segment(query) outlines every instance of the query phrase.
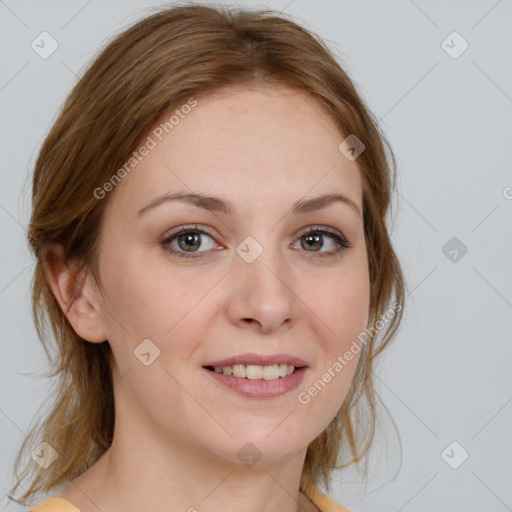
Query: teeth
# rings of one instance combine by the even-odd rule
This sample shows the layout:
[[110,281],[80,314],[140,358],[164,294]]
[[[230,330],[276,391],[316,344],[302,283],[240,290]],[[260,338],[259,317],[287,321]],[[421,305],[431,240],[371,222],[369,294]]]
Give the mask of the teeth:
[[295,368],[293,365],[281,364],[275,364],[263,366],[259,365],[250,365],[236,364],[238,365],[219,367],[214,367],[214,371],[217,373],[222,373],[225,375],[233,375],[240,378],[247,378],[251,380],[273,380],[287,376],[294,372]]
[[252,365],[247,365],[246,368],[246,377],[249,379],[253,380],[262,379],[263,377],[263,368],[262,366]]
[[281,377],[285,377],[288,373],[288,365],[286,364],[280,364],[278,365],[279,371],[279,376]]

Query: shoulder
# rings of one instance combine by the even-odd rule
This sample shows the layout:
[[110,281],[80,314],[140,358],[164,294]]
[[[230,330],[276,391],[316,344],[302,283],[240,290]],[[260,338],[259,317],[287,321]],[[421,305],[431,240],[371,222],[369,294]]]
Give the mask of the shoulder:
[[322,512],[355,512],[343,506],[337,502],[333,499],[321,492],[317,487],[313,487],[310,491],[306,493],[308,497],[318,508]]
[[30,509],[29,512],[80,512],[80,510],[76,507],[66,500],[60,497],[53,497],[48,499],[43,502],[38,504]]

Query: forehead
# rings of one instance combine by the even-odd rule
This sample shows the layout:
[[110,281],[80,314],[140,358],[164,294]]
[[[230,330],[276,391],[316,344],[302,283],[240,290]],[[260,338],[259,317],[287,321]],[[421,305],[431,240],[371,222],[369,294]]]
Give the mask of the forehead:
[[[226,89],[208,96],[193,98],[197,102],[192,109],[176,106],[157,122],[141,145],[152,146],[116,188],[111,194],[112,209],[137,210],[159,195],[179,190],[197,191],[227,198],[240,205],[267,204],[291,203],[304,196],[330,192],[345,193],[361,206],[361,181],[357,164],[345,158],[338,149],[339,143],[345,138],[331,119],[309,95],[281,86],[266,87],[242,87]],[[185,100],[183,104],[194,104]]]

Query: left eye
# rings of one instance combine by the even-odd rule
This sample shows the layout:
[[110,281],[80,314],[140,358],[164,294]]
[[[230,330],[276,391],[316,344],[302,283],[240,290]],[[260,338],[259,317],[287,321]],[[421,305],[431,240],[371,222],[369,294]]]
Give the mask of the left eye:
[[[317,227],[315,228],[309,228],[301,233],[296,243],[300,243],[302,247],[308,252],[316,253],[320,253],[319,256],[322,257],[325,255],[332,255],[352,246],[349,241],[338,233],[323,228]],[[324,249],[326,244],[324,240],[328,240],[327,246],[331,245],[331,250],[320,251],[320,249]]]

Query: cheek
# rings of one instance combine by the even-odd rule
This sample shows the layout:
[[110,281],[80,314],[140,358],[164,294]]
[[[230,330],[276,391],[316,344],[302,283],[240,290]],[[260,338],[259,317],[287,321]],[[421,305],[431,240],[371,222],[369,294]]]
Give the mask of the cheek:
[[[107,313],[104,317],[107,327],[108,338],[116,353],[119,365],[134,365],[132,351],[145,339],[149,339],[161,350],[161,362],[171,360],[187,360],[195,347],[194,342],[199,330],[211,315],[212,306],[208,293],[218,279],[218,276],[204,276],[200,280],[196,273],[180,269],[173,271],[166,265],[149,265],[144,262],[119,259],[119,265],[110,266],[106,283],[108,298],[105,309]],[[129,343],[131,350],[125,350]]]
[[[359,301],[347,296],[347,301],[330,310],[330,316],[326,317],[330,327],[320,326],[317,331],[318,351],[318,358],[315,365],[311,369],[310,376],[299,389],[296,397],[301,409],[301,417],[307,423],[312,417],[316,418],[316,422],[311,422],[311,427],[315,431],[307,433],[313,438],[320,434],[332,420],[338,412],[346,397],[354,376],[361,354],[363,346],[362,337],[357,338],[363,333],[366,326],[367,314],[367,305],[365,301]],[[328,311],[325,304],[320,311]]]
[[299,398],[299,403],[308,404],[310,409],[315,409],[320,416],[334,416],[341,405],[352,381],[360,356],[369,316],[369,299],[370,293],[369,278],[365,259],[359,259],[352,265],[344,268],[324,281],[324,286],[318,288],[316,294],[309,303],[311,310],[309,317],[311,322],[311,330],[315,332],[318,345],[319,357],[306,387],[302,388],[303,393]]
[[174,321],[185,314],[187,305],[191,302],[198,300],[197,295],[201,292],[197,290],[198,281],[192,274],[187,278],[178,270],[173,272],[169,264],[163,264],[150,261],[148,257],[136,251],[128,249],[124,251],[116,251],[115,257],[108,258],[105,263],[105,271],[108,294],[108,303],[117,314],[119,320],[131,326],[141,334],[150,334],[161,336],[172,327]]
[[311,317],[320,337],[325,345],[325,349],[331,352],[340,350],[362,331],[366,328],[368,322],[370,289],[368,272],[364,259],[355,265],[346,267],[322,280],[322,286],[317,286],[315,295],[310,298],[309,306],[313,313]]

